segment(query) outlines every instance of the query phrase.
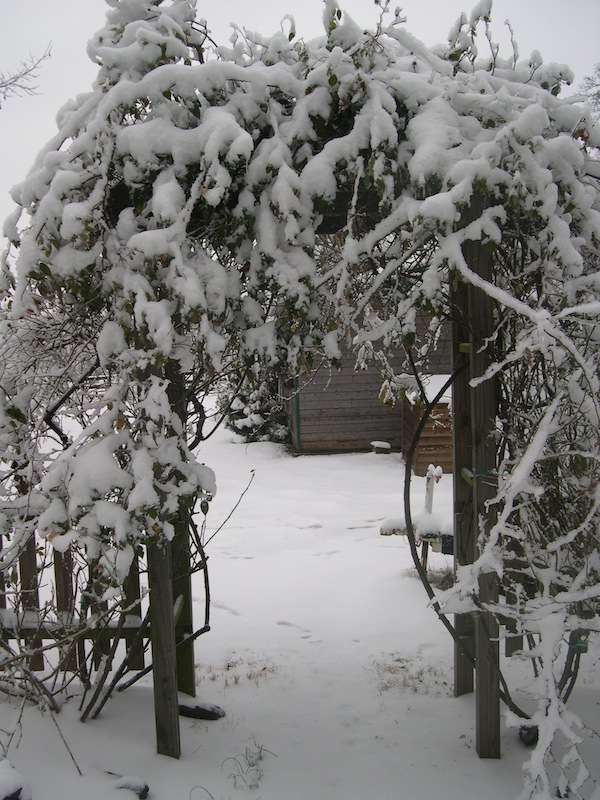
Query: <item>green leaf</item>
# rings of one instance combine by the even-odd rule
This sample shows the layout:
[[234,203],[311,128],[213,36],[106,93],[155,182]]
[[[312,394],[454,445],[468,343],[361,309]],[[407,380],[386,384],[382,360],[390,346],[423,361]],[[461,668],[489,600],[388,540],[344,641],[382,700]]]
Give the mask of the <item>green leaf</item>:
[[414,345],[416,340],[416,336],[415,332],[410,332],[404,336],[403,340],[403,344],[405,348],[410,349]]
[[5,412],[6,416],[12,419],[21,423],[25,424],[27,423],[27,419],[23,412],[19,409],[13,406],[9,406],[5,408]]

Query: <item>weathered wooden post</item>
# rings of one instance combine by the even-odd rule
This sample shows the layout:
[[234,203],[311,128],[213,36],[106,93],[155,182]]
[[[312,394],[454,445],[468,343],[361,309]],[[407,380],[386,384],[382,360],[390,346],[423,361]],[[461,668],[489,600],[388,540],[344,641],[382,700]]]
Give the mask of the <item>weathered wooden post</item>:
[[[176,511],[164,517],[174,531],[173,540],[169,542],[163,534],[150,538],[147,548],[154,700],[157,752],[178,759],[181,753],[178,693],[178,658],[176,650],[176,624],[184,613],[187,621],[191,622],[191,591],[189,569],[189,556],[186,564],[182,563],[182,554],[189,553],[188,498],[179,496]],[[171,411],[179,420],[172,423],[182,429],[173,431],[177,436],[185,429],[187,405],[184,382],[179,366],[175,361],[168,361],[164,367],[164,373],[159,376],[167,381],[167,395]],[[174,553],[176,557],[176,576],[174,577]],[[167,505],[163,497],[163,508]],[[192,649],[192,669],[193,673],[193,653]]]
[[[70,625],[73,621],[74,607],[73,572],[73,560],[71,551],[67,550],[63,553],[53,550],[55,591],[56,595],[56,606],[60,622],[66,626]],[[72,644],[63,650],[61,654],[61,667],[66,670],[77,671],[76,645]]]
[[179,517],[175,524],[175,535],[172,543],[173,581],[172,592],[174,601],[177,605],[176,626],[176,662],[177,684],[179,691],[193,697],[196,695],[194,645],[192,638],[193,630],[192,601],[188,511],[181,502]]
[[[454,549],[455,567],[467,565],[474,562],[476,554],[476,542],[473,525],[472,482],[469,476],[472,464],[471,417],[471,392],[469,382],[470,377],[468,368],[470,336],[468,322],[468,287],[455,273],[452,285],[453,371],[456,375],[453,385],[452,410],[453,462]],[[454,693],[457,697],[474,691],[473,664],[456,641],[454,647]],[[454,624],[462,645],[471,656],[475,657],[474,622],[471,614],[455,614]],[[465,246],[465,256],[468,262],[471,243]]]
[[[455,532],[458,563],[472,563],[476,556],[476,545],[481,523],[484,537],[494,522],[487,504],[497,493],[495,429],[498,403],[495,380],[489,379],[474,386],[467,383],[481,378],[494,360],[489,348],[494,332],[494,302],[482,289],[459,281],[454,290],[455,311],[454,334],[455,367],[460,365],[461,351],[468,349],[469,369],[461,371],[453,398],[453,411],[456,424],[455,443]],[[482,610],[475,617],[476,705],[476,749],[481,758],[500,758],[500,714],[498,625],[494,615]],[[468,240],[462,248],[468,267],[483,280],[492,283],[492,256],[480,240]],[[472,689],[472,673],[462,653],[456,652],[455,694],[461,694]],[[481,603],[496,602],[498,598],[497,575],[490,573],[481,575],[479,583],[479,598]],[[484,199],[478,194],[473,200],[466,222],[478,219],[484,210]],[[458,622],[459,634],[468,649],[473,645],[467,617],[461,617]],[[468,331],[468,348],[464,347]]]
[[157,749],[157,753],[179,759],[181,752],[177,688],[175,641],[175,623],[173,611],[172,571],[171,562],[171,545],[166,539],[158,540],[154,537],[147,546],[148,572],[150,594],[151,634],[153,669],[153,685]]
[[[34,534],[32,533],[19,557],[19,569],[22,599],[22,609],[25,616],[29,611],[37,617],[40,611],[37,560]],[[25,638],[28,645],[34,651],[29,660],[29,668],[34,671],[41,671],[44,667],[44,659],[41,650],[43,642],[36,634],[27,634]]]
[[138,642],[138,631],[142,621],[141,616],[141,591],[139,569],[139,557],[135,555],[128,575],[124,583],[123,590],[124,600],[126,611],[126,616],[136,622],[136,627],[130,629],[127,625],[125,637],[127,649],[135,648],[130,654],[129,669],[136,670],[140,670],[144,669],[144,660],[143,642]]
[[[177,648],[176,644],[193,634],[189,531],[189,516],[194,499],[180,495],[177,510],[168,520],[175,531],[171,543],[163,537],[152,539],[147,548],[150,597],[150,622],[152,649],[155,717],[158,753],[179,759],[181,751],[179,719],[178,690],[195,696],[195,672],[193,640]],[[171,361],[166,364],[164,376],[168,382],[167,393],[171,409],[178,418],[181,429],[185,430],[187,415],[187,399],[184,380],[177,363]]]
[[[177,606],[176,625],[176,666],[178,690],[193,697],[196,695],[194,644],[192,639],[193,625],[189,517],[193,511],[194,500],[182,497],[179,501],[177,516],[173,521],[174,533],[172,544],[172,587],[173,603]],[[169,381],[167,393],[171,407],[178,417],[184,430],[187,422],[188,404],[184,379],[177,365],[170,362],[167,366],[166,375]]]
[[[493,523],[494,512],[486,505],[497,493],[497,474],[495,434],[498,405],[495,379],[489,379],[472,388],[473,479],[474,537],[481,531],[486,539]],[[500,758],[500,719],[498,623],[494,615],[486,611],[480,611],[476,616],[476,690],[477,724],[476,745],[479,756],[483,758]],[[493,302],[480,288],[470,286],[471,343],[470,366],[471,379],[480,378],[493,360],[489,347],[494,333]],[[498,602],[498,580],[495,572],[479,575],[479,599],[481,604]],[[477,274],[485,280],[491,282],[491,260],[483,245],[478,245]]]

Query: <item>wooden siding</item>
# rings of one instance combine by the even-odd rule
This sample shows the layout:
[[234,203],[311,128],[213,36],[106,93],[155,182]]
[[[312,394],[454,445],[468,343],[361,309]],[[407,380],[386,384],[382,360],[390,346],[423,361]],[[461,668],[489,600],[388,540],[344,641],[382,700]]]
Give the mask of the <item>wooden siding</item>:
[[[399,401],[392,407],[388,407],[379,401],[382,378],[376,364],[365,370],[355,370],[355,356],[348,354],[341,359],[341,369],[337,370],[324,361],[311,375],[298,377],[281,392],[288,399],[286,404],[290,423],[292,447],[300,454],[363,451],[370,450],[372,441],[384,441],[389,443],[394,451],[406,453],[419,418],[419,412],[406,401]],[[440,417],[438,424],[429,423],[421,437],[420,445],[423,455],[417,453],[416,464],[417,475],[433,461],[442,466],[445,472],[451,472],[452,466],[448,405],[435,414]],[[423,368],[429,374],[450,373],[451,355],[450,325],[445,325],[436,347],[426,358]],[[392,366],[397,373],[408,372],[404,354],[400,352],[393,360]],[[422,321],[418,327],[424,332],[426,322]]]
[[[440,465],[445,473],[452,473],[453,469],[452,448],[452,435],[450,405],[440,403],[436,407],[427,421],[419,439],[419,443],[414,459],[413,470],[416,475],[425,476],[429,464]],[[421,412],[415,409],[415,426],[421,417]]]
[[330,369],[329,365],[323,365],[308,377],[296,381],[294,393],[289,402],[288,409],[291,425],[292,443],[295,450],[300,453],[336,452],[369,450],[373,440],[388,441],[396,451],[405,448],[404,427],[405,406],[401,402],[390,408],[380,402],[381,375],[376,368],[365,370],[354,370],[354,359],[348,356],[342,359],[342,370]]

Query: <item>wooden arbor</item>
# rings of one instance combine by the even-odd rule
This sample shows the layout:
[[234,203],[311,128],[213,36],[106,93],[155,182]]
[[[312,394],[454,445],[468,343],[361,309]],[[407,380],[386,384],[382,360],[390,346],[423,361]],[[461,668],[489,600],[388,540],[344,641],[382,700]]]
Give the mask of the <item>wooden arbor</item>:
[[[494,301],[483,289],[467,282],[454,272],[451,300],[453,381],[452,418],[454,492],[454,536],[456,565],[473,564],[477,557],[477,543],[480,532],[489,533],[494,521],[487,503],[497,494],[495,431],[498,403],[495,381],[489,379],[472,386],[470,382],[481,378],[494,360],[488,346],[494,335]],[[480,758],[500,758],[500,704],[498,622],[492,613],[481,612],[476,615],[456,615],[454,629],[461,643],[455,645],[455,695],[459,696],[476,690],[476,749]],[[483,244],[480,236],[463,244],[463,255],[468,268],[486,283],[493,283],[493,265],[489,249]],[[479,599],[482,606],[498,600],[498,586],[495,572],[479,576]],[[366,191],[361,199],[364,224],[373,226],[379,218],[379,211],[373,195]],[[479,219],[485,208],[485,198],[476,192],[462,221],[463,227]],[[344,215],[337,216],[335,203],[333,212],[323,220],[316,233],[336,233],[347,222]],[[338,205],[344,197],[341,191],[335,200]]]
[[[14,663],[20,658],[27,667],[27,674],[46,669],[44,653],[52,649],[58,653],[55,670],[79,673],[84,683],[89,684],[89,659],[97,671],[93,691],[82,700],[82,721],[98,715],[114,689],[121,690],[153,670],[157,752],[177,759],[180,755],[179,712],[178,692],[195,697],[195,670],[193,641],[209,629],[209,610],[210,596],[205,554],[200,542],[195,543],[197,551],[192,558],[187,516],[181,516],[173,542],[150,543],[147,550],[149,606],[143,618],[139,561],[135,561],[123,588],[122,610],[116,618],[102,603],[89,600],[89,586],[77,588],[76,567],[69,551],[63,554],[55,550],[51,575],[37,564],[35,533],[31,536],[18,561],[19,603],[12,599],[11,608],[7,608],[7,588],[3,573],[0,573],[0,631],[6,663]],[[199,570],[204,573],[205,607],[204,624],[197,630],[193,629],[191,593],[191,574]],[[38,588],[42,584],[53,586],[56,602],[54,614],[41,605]],[[114,672],[111,665],[118,660],[117,647],[122,641],[125,645],[125,655]],[[145,665],[144,651],[148,642],[152,647],[152,662]],[[22,643],[13,649],[11,639]],[[126,672],[135,673],[123,681]]]

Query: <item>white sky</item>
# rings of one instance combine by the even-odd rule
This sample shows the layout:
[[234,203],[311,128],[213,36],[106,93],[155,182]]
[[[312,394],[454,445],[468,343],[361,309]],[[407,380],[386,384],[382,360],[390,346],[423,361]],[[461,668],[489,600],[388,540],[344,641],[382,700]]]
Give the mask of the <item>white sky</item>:
[[[8,194],[10,187],[24,178],[32,164],[36,153],[55,132],[54,116],[64,102],[79,93],[89,91],[97,69],[86,56],[86,42],[102,26],[107,5],[101,0],[0,0],[0,72],[13,71],[28,54],[40,55],[50,43],[53,57],[43,64],[38,82],[38,96],[9,99],[0,110],[0,220],[4,219],[13,206]],[[493,23],[494,36],[506,58],[511,55],[504,21],[508,18],[514,28],[521,56],[528,57],[533,49],[539,49],[545,61],[568,63],[575,73],[575,85],[593,71],[594,64],[600,61],[600,0],[494,0]],[[322,0],[222,0],[217,4],[198,1],[199,16],[206,17],[215,38],[221,43],[227,40],[230,21],[264,33],[275,31],[284,15],[291,12],[296,18],[298,33],[306,38],[321,34]],[[408,21],[408,30],[429,45],[445,41],[447,32],[462,10],[470,11],[476,0],[399,0]],[[360,25],[372,28],[378,17],[378,10],[371,0],[339,0]]]

